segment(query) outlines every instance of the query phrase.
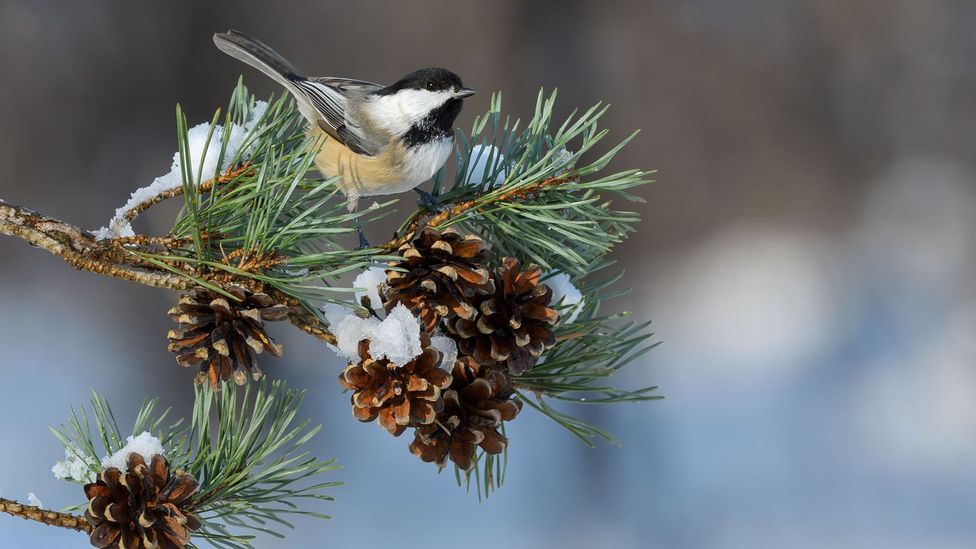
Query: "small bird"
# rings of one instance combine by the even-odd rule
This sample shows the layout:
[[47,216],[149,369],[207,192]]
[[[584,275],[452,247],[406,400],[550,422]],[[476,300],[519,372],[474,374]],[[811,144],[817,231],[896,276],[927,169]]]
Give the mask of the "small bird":
[[[308,135],[314,139],[327,137],[315,159],[316,166],[326,176],[342,176],[338,184],[346,196],[349,210],[354,211],[360,197],[393,194],[415,189],[429,208],[437,205],[432,195],[415,188],[433,176],[449,158],[454,146],[454,123],[462,107],[463,99],[476,93],[465,86],[457,75],[443,68],[428,68],[415,71],[387,86],[361,80],[333,77],[308,77],[267,45],[241,32],[232,30],[214,35],[214,43],[222,51],[260,70],[284,86],[295,98],[300,111],[310,124]],[[361,228],[359,228],[361,244],[366,244]]]

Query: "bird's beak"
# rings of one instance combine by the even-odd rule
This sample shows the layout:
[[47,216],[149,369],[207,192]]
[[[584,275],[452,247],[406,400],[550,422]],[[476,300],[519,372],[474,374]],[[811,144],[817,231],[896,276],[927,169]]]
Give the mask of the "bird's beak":
[[465,98],[473,95],[477,92],[471,89],[462,87],[454,92],[454,97],[459,98]]

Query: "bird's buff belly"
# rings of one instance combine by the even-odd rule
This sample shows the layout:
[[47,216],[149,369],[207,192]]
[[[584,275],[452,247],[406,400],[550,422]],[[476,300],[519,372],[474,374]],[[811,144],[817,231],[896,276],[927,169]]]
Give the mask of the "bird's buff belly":
[[324,137],[325,141],[315,159],[316,166],[327,177],[341,176],[338,186],[352,200],[364,196],[395,194],[413,189],[431,177],[445,162],[453,147],[452,142],[424,145],[430,150],[422,151],[414,151],[406,162],[403,151],[394,151],[392,146],[376,156],[370,157],[356,154],[337,141],[329,138],[316,128],[309,133],[311,138],[320,139]]
[[[353,198],[357,197],[393,194],[411,190],[431,177],[446,160],[446,154],[437,166],[431,165],[439,159],[422,162],[427,165],[412,166],[402,161],[402,156],[395,158],[394,151],[388,149],[373,157],[355,154],[336,140],[327,138],[315,159],[315,164],[326,177],[341,176],[339,186],[348,197]],[[319,138],[322,134],[318,132],[311,132],[310,137]]]

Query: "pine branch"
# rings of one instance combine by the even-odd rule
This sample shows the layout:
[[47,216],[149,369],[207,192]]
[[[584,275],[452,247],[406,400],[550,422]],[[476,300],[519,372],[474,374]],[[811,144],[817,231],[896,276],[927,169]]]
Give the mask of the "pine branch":
[[[75,226],[19,206],[10,205],[0,200],[0,233],[19,238],[58,257],[77,269],[130,281],[152,287],[181,291],[186,291],[200,284],[191,277],[150,265],[137,266],[141,248],[181,242],[170,238],[156,239],[149,237],[122,238],[99,241],[90,233]],[[301,330],[329,344],[335,344],[335,337],[320,318],[307,310],[289,315],[290,321]],[[274,292],[274,297],[281,303],[297,308],[304,308],[303,304],[297,299],[280,292]],[[230,275],[226,279],[229,283],[246,281]],[[214,284],[203,278],[198,281],[210,285]]]
[[130,281],[153,287],[177,290],[185,290],[195,286],[190,280],[172,273],[146,269],[135,265],[135,259],[124,248],[98,242],[91,233],[59,220],[48,217],[23,207],[10,205],[0,200],[0,233],[19,238],[60,258],[77,269]]
[[47,525],[89,533],[91,532],[91,526],[83,517],[45,509],[35,506],[21,504],[15,501],[0,497],[0,512]]

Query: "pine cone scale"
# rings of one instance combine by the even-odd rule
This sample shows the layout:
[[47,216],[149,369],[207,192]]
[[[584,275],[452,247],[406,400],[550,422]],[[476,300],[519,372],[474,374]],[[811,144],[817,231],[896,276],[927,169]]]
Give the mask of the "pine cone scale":
[[277,304],[279,305],[266,306],[259,310],[260,318],[266,321],[279,321],[287,319],[291,313],[292,309],[288,305]]
[[410,377],[407,383],[406,391],[410,392],[419,393],[428,389],[431,385],[427,380],[420,378],[414,377]]
[[210,337],[210,333],[204,332],[194,334],[193,331],[187,332],[176,330],[170,330],[168,333],[168,337],[174,341],[168,345],[171,352],[189,347],[193,347],[207,338]]
[[501,454],[507,446],[507,442],[499,433],[492,431],[485,431],[483,440],[478,443],[486,453],[494,455]]
[[490,384],[487,378],[477,378],[460,390],[460,394],[465,401],[469,401],[475,403],[480,404],[488,400],[497,389]]
[[253,308],[255,309],[244,309],[239,311],[239,315],[243,318],[252,323],[260,327],[263,326],[263,320],[260,309]]
[[352,410],[354,417],[361,422],[371,422],[377,419],[378,415],[378,408],[373,407],[359,406],[353,404]]
[[518,337],[514,343],[510,338],[500,337],[493,332],[489,337],[492,359],[499,362],[506,360],[509,355],[514,351],[519,342]]
[[458,275],[457,268],[456,270],[453,266],[447,265],[442,265],[434,268],[433,270],[445,276],[453,281],[457,281]]
[[[188,475],[180,475],[161,495],[168,501],[167,505],[173,505],[173,511],[178,510],[177,506],[185,504],[189,502],[193,494],[197,491],[198,487],[197,483],[193,477]],[[153,475],[157,485],[160,483],[161,478],[165,478],[165,475],[160,476],[155,470]],[[165,461],[161,461],[165,466]]]
[[401,425],[397,423],[393,407],[386,407],[379,410],[378,415],[378,421],[381,427],[395,437],[400,435],[406,430],[406,425]]
[[231,352],[229,344],[226,339],[229,331],[227,324],[223,324],[214,329],[210,336],[210,345],[220,356],[229,357]]
[[432,423],[436,419],[437,408],[429,402],[425,403],[418,403],[412,406],[410,412],[410,418],[420,424],[424,425]]
[[456,270],[458,276],[471,284],[482,286],[490,286],[486,289],[486,293],[493,293],[493,283],[490,278],[490,272],[485,268],[474,269],[457,267]]
[[411,415],[411,403],[408,399],[404,399],[401,403],[392,405],[390,408],[392,410],[395,423],[400,426],[405,426],[410,423]]
[[485,335],[490,335],[503,328],[489,316],[480,316],[475,323],[475,326],[478,333]]
[[484,241],[478,237],[469,235],[469,236],[462,240],[455,242],[452,246],[452,255],[466,259],[471,259],[478,255],[486,246]]
[[113,544],[120,536],[122,532],[107,523],[101,525],[98,527],[93,529],[90,535],[90,543],[95,547],[102,549],[106,548]]
[[558,321],[559,317],[558,312],[546,306],[537,304],[530,303],[523,306],[522,311],[523,316],[530,319],[545,321],[551,325],[555,325]]

